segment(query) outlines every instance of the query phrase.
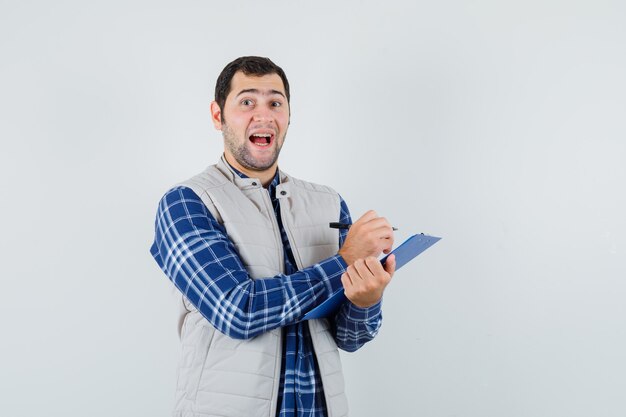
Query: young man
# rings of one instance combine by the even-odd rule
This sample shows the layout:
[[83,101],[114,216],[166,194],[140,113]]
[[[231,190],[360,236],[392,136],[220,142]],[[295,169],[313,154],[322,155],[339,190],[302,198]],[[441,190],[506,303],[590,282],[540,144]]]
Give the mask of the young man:
[[[384,269],[376,257],[390,251],[393,243],[393,231],[388,222],[372,211],[367,212],[346,231],[328,228],[330,222],[352,223],[346,204],[333,189],[292,178],[277,168],[277,160],[288,129],[290,113],[290,94],[288,81],[283,70],[267,58],[241,57],[227,65],[218,78],[211,113],[213,124],[224,136],[224,155],[217,164],[167,192],[160,202],[157,214],[155,239],[151,252],[158,264],[183,295],[179,330],[182,346],[174,416],[206,416],[236,417],[345,416],[348,410],[337,348],[353,352],[376,335],[381,324],[381,297],[394,272],[396,260],[391,255]],[[348,300],[334,316],[327,319],[304,321],[302,317],[343,286]]]

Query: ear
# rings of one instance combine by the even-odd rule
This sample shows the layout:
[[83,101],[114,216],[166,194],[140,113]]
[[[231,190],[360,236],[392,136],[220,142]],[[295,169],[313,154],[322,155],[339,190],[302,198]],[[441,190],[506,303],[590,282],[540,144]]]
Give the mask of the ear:
[[216,130],[222,130],[222,128],[221,113],[222,113],[220,108],[216,101],[212,101],[210,105],[211,118],[214,126]]

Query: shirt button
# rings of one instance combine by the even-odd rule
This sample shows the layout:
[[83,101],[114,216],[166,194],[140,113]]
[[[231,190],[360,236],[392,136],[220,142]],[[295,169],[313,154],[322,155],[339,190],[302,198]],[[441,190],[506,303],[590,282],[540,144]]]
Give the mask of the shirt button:
[[250,183],[253,185],[251,186],[257,186],[257,183],[255,182]]
[[280,194],[284,196],[285,194],[286,196],[287,192],[283,190],[283,191],[280,192]]

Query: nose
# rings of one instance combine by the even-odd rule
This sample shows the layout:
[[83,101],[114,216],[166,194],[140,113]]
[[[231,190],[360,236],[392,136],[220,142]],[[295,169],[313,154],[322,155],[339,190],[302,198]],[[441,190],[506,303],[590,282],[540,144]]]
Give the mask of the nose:
[[257,109],[256,110],[253,115],[253,120],[257,122],[274,122],[274,119],[271,113],[271,110],[263,107]]

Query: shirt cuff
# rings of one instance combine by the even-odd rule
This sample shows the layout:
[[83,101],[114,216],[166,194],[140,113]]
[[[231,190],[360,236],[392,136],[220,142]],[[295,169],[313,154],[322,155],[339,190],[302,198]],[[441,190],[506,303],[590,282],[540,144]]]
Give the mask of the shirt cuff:
[[347,299],[345,309],[347,319],[351,321],[358,322],[365,322],[370,321],[373,319],[377,319],[381,316],[382,298],[379,302],[372,306],[364,308],[359,307],[354,304]]
[[341,281],[341,277],[344,272],[346,272],[348,266],[340,255],[335,255],[321,262],[317,265],[322,271],[322,275],[325,277],[324,282],[330,295],[343,288]]

